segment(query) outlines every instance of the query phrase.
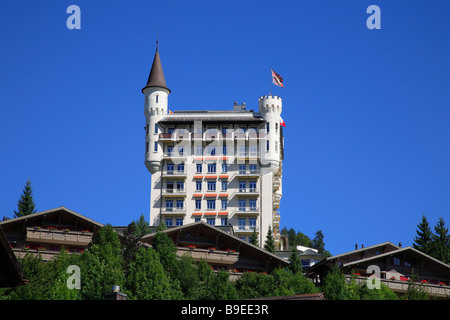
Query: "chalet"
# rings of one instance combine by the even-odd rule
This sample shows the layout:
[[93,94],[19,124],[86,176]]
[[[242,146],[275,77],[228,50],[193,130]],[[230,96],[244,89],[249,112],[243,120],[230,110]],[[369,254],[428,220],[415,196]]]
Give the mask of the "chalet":
[[306,272],[309,277],[313,278],[315,282],[320,283],[333,266],[337,265],[342,269],[343,273],[349,277],[353,275],[359,280],[364,281],[373,275],[374,269],[379,272],[375,275],[382,283],[398,293],[405,293],[408,287],[409,280],[414,280],[422,284],[424,289],[428,291],[431,295],[438,297],[445,297],[450,296],[450,265],[444,263],[411,247],[400,247],[389,242],[385,242],[380,244],[364,248],[357,248],[352,251],[326,258],[313,266]]
[[49,261],[62,249],[72,252],[81,252],[86,249],[91,242],[94,234],[103,225],[71,210],[63,207],[53,209],[32,214],[21,217],[0,221],[0,226],[3,230],[11,248],[15,255],[18,259],[22,258],[28,253],[41,255],[43,261]]
[[[269,273],[274,269],[278,267],[287,267],[289,262],[259,247],[241,239],[233,234],[231,229],[216,227],[202,221],[166,229],[162,232],[166,233],[172,240],[177,248],[177,255],[182,256],[189,253],[195,261],[205,260],[215,270],[219,270],[230,271],[231,280],[239,277],[244,271],[261,272]],[[151,245],[153,239],[157,232],[142,237],[142,241]]]

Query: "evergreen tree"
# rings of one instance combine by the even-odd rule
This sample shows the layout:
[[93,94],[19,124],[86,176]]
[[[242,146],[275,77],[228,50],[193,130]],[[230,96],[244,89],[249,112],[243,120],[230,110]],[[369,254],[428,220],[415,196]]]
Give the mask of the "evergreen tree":
[[288,240],[288,244],[290,248],[295,247],[297,244],[296,233],[294,229],[292,228],[290,228],[287,233]]
[[296,240],[297,245],[301,245],[307,247],[313,247],[313,244],[311,239],[303,233],[297,231]]
[[266,241],[264,245],[264,249],[272,253],[275,253],[275,245],[273,237],[272,232],[271,226],[269,226],[268,232],[266,237]]
[[33,197],[30,178],[28,179],[19,200],[18,201],[18,211],[14,211],[14,216],[15,218],[25,216],[36,212],[35,207],[35,203],[33,199]]
[[298,251],[295,246],[293,249],[292,247],[292,251],[289,259],[290,263],[288,267],[288,269],[292,271],[293,274],[295,274],[299,272],[301,273],[302,271],[302,266],[301,261],[298,254],[300,253]]
[[254,230],[250,239],[250,243],[252,243],[254,245],[258,246],[259,244],[258,236],[256,232],[256,230]]
[[445,221],[441,216],[434,229],[435,233],[432,236],[432,242],[431,255],[435,258],[445,263],[450,263],[450,237],[448,233],[448,228],[445,227]]
[[420,224],[418,224],[417,235],[414,239],[413,247],[418,250],[419,250],[424,253],[430,255],[432,250],[432,232],[426,217],[423,214]]
[[135,222],[136,226],[136,234],[138,237],[142,237],[145,235],[150,233],[151,232],[149,224],[149,222],[145,220],[143,213],[142,213],[139,219]]
[[138,250],[142,245],[139,234],[138,228],[135,222],[132,221],[127,228],[123,233],[123,237],[121,237],[122,256],[124,261],[124,271],[127,276],[127,272],[128,274],[130,264],[134,261],[135,255]]

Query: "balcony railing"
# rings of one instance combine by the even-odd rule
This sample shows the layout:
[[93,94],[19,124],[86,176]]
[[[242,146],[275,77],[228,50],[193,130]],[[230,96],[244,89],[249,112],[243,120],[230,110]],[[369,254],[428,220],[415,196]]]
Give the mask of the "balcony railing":
[[187,254],[191,255],[195,261],[205,260],[209,263],[225,265],[232,265],[238,261],[239,256],[239,252],[231,251],[218,250],[214,249],[190,248],[178,247],[177,250],[177,255],[180,256]]
[[163,172],[163,176],[182,176],[186,175],[186,170],[164,170]]
[[260,210],[256,207],[252,207],[254,206],[250,207],[240,207],[236,208],[235,212],[238,213],[256,213]]
[[239,170],[237,173],[237,175],[242,176],[259,176],[260,173],[259,170]]
[[27,242],[48,243],[54,243],[70,245],[88,245],[92,240],[93,233],[89,232],[59,230],[59,229],[38,228],[32,227],[27,227],[26,240]]
[[251,187],[249,188],[238,188],[237,193],[240,194],[259,194],[259,190],[260,189]]
[[175,158],[186,157],[188,156],[187,152],[176,151],[172,151],[170,152],[164,152],[163,157],[166,158]]
[[173,188],[165,188],[162,190],[162,194],[165,195],[186,195],[186,189]]
[[161,212],[164,214],[184,214],[186,212],[186,208],[184,206],[182,207],[165,207],[161,208]]
[[244,232],[248,233],[249,232],[255,232],[253,231],[259,232],[259,228],[255,225],[241,225],[237,226],[234,226],[233,228],[235,232]]

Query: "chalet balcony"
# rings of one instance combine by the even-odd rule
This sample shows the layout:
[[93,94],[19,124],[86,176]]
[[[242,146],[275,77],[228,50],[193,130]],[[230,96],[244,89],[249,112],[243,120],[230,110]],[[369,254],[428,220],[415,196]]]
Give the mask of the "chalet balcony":
[[235,264],[238,260],[239,256],[239,252],[231,251],[218,250],[214,249],[193,248],[177,247],[177,255],[181,257],[186,254],[190,254],[195,261],[205,260],[206,262],[210,264],[231,265]]
[[34,227],[27,227],[26,237],[25,242],[47,243],[52,244],[56,243],[62,245],[70,245],[87,246],[92,240],[93,233],[89,232],[74,231],[44,228]]

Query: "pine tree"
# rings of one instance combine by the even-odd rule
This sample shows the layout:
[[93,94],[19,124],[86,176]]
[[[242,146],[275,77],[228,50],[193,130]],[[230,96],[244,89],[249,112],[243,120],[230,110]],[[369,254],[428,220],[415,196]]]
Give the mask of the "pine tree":
[[254,230],[252,235],[250,239],[250,243],[257,246],[259,245],[258,236],[256,232],[256,230]]
[[431,254],[432,246],[431,248],[432,242],[432,232],[426,217],[423,214],[421,222],[418,226],[417,235],[414,239],[413,247],[418,250],[419,250],[424,253],[429,255]]
[[275,245],[273,237],[272,232],[271,226],[269,226],[268,232],[266,237],[266,241],[264,245],[264,249],[272,253],[275,253]]
[[298,251],[295,246],[294,248],[293,246],[291,254],[289,259],[290,263],[288,267],[293,273],[294,274],[299,273],[297,272],[302,272],[302,266],[301,261],[298,255],[299,252]]
[[431,255],[435,258],[445,263],[450,263],[450,237],[448,234],[448,228],[445,227],[445,221],[441,216],[434,229],[435,233],[431,235],[432,241]]
[[25,186],[23,190],[23,193],[18,201],[18,211],[14,211],[14,216],[15,218],[25,216],[36,212],[35,208],[35,204],[33,198],[32,192],[31,183],[30,179],[28,179]]

